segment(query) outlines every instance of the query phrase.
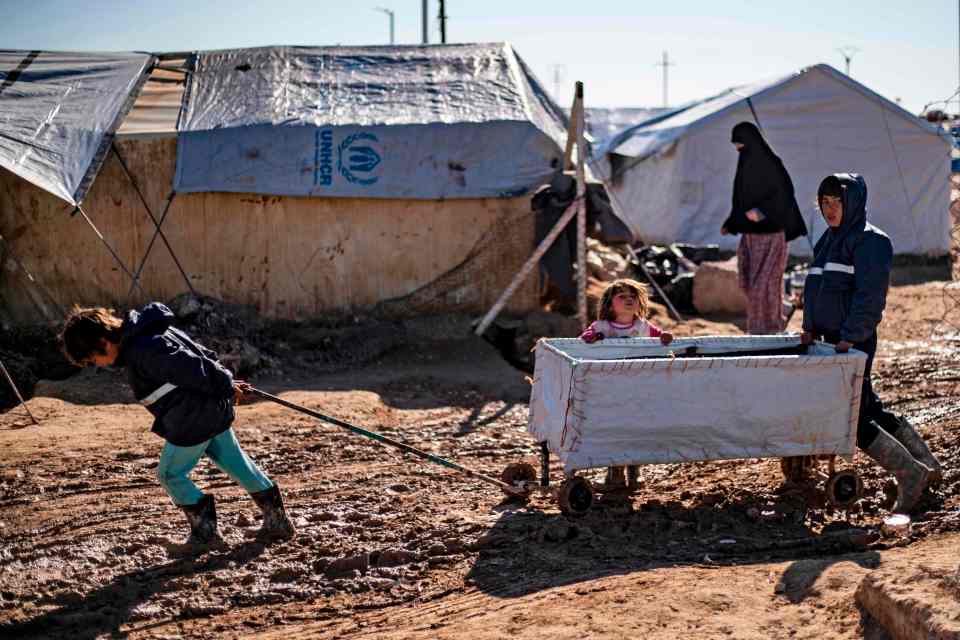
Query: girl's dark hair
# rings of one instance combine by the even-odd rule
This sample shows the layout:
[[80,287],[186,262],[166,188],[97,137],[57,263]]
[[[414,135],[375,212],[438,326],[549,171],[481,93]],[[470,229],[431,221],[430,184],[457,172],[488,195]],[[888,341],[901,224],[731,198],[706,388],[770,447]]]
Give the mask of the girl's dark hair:
[[93,308],[85,308],[75,307],[66,319],[62,330],[58,337],[62,352],[70,362],[78,366],[86,366],[93,355],[105,353],[102,341],[107,341],[120,344],[122,337],[122,319],[117,316],[114,310],[101,307]]
[[630,279],[619,279],[610,283],[604,291],[602,295],[598,313],[598,320],[615,320],[612,302],[616,294],[623,292],[628,292],[633,293],[637,296],[638,302],[638,307],[636,316],[642,319],[646,317],[649,309],[649,296],[648,291],[645,285],[634,280]]

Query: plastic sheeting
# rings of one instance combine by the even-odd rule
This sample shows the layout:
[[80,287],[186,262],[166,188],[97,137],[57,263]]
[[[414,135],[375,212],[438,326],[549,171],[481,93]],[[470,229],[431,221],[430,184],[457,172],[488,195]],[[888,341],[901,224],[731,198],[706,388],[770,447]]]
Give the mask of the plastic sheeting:
[[[566,471],[617,465],[827,454],[852,455],[854,450],[865,355],[857,350],[838,355],[830,345],[814,344],[805,355],[748,355],[748,351],[766,351],[799,346],[799,338],[787,336],[737,336],[725,337],[678,338],[666,348],[656,339],[612,339],[589,345],[578,339],[549,339],[538,342],[528,431],[559,457]],[[693,345],[701,355],[696,357],[671,357]]]
[[81,202],[99,168],[108,149],[114,132],[130,107],[153,59],[151,55],[118,53],[79,53],[0,50],[0,166],[72,204]]
[[725,250],[735,249],[738,237],[720,235],[720,227],[729,214],[737,156],[729,138],[732,127],[740,121],[756,121],[793,178],[797,200],[811,235],[791,242],[791,255],[811,255],[813,245],[826,228],[815,204],[816,189],[824,176],[841,170],[863,174],[868,186],[868,220],[883,229],[890,237],[898,254],[945,255],[950,247],[949,196],[950,142],[926,123],[829,66],[818,65],[772,82],[734,89],[697,104],[658,117],[614,137],[596,169],[608,182],[633,232],[647,243],[719,244]]
[[283,47],[205,52],[196,56],[180,124],[175,188],[179,191],[226,191],[286,195],[430,199],[517,196],[544,183],[558,170],[565,138],[564,116],[508,44],[472,44],[468,45],[316,48]]

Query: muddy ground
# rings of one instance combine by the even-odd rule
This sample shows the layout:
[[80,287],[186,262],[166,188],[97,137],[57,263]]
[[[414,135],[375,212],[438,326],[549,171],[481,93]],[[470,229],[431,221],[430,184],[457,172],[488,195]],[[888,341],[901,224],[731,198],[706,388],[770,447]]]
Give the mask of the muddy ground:
[[[858,610],[853,595],[863,575],[884,563],[920,561],[929,554],[954,554],[960,542],[960,471],[954,462],[960,449],[960,330],[943,323],[943,282],[893,288],[882,334],[875,384],[888,405],[911,418],[946,465],[943,487],[925,498],[925,510],[906,539],[882,538],[877,532],[895,491],[890,479],[862,455],[855,463],[866,485],[865,498],[849,512],[828,508],[816,488],[784,484],[776,459],[643,466],[641,490],[631,498],[606,499],[581,520],[566,519],[548,499],[535,497],[526,505],[503,500],[497,489],[397,453],[271,403],[240,406],[235,430],[248,451],[282,486],[299,533],[292,541],[265,547],[251,538],[260,518],[250,499],[214,467],[204,461],[194,474],[203,488],[217,495],[221,528],[230,548],[189,560],[168,558],[166,545],[184,538],[185,523],[153,478],[162,441],[148,433],[149,415],[135,403],[118,371],[89,371],[61,382],[40,381],[30,407],[42,424],[34,427],[17,408],[0,416],[0,638],[198,637],[539,638],[882,638],[884,633]],[[467,319],[436,319],[444,331],[410,331],[405,345],[358,369],[311,374],[301,370],[254,381],[285,398],[376,430],[496,476],[509,461],[536,461],[535,445],[525,431],[529,384],[485,343],[467,337]],[[680,335],[740,332],[736,322],[698,319],[674,327],[659,308],[657,319]]]

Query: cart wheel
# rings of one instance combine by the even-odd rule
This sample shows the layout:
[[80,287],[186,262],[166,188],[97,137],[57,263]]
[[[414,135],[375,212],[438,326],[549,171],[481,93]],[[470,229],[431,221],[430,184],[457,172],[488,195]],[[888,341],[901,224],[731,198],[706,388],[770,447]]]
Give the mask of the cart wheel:
[[[513,487],[516,487],[515,483],[519,481],[528,482],[536,482],[536,472],[533,466],[527,463],[511,463],[505,467],[500,476],[501,481]],[[515,494],[510,494],[511,496],[520,497]],[[529,496],[529,490],[525,493]]]
[[782,458],[780,462],[782,472],[785,479],[794,483],[803,483],[809,481],[817,464],[817,460],[815,456],[796,456]]
[[558,495],[558,504],[563,514],[570,517],[582,517],[587,513],[592,505],[594,498],[593,490],[588,480],[579,476],[575,476],[566,480],[561,484]]
[[851,470],[843,470],[832,474],[827,481],[825,490],[828,501],[833,505],[839,508],[844,508],[849,506],[856,502],[861,497],[863,490],[863,484],[857,473]]

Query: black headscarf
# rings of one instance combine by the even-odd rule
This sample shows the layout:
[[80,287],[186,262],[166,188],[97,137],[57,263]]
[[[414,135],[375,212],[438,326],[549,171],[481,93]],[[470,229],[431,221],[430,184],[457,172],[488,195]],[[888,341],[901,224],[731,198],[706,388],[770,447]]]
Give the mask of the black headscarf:
[[[807,229],[796,201],[793,183],[781,160],[773,151],[756,126],[748,122],[742,122],[733,127],[732,142],[745,145],[739,154],[733,192],[732,210],[724,225],[730,233],[769,233],[783,231],[788,242],[800,236],[807,235]],[[745,213],[754,208],[760,210],[765,218],[757,223],[746,218]]]

